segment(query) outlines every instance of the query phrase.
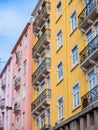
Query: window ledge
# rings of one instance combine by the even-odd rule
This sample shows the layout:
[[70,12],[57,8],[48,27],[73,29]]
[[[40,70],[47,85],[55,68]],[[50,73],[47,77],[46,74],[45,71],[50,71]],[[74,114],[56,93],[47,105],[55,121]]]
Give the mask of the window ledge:
[[79,64],[78,62],[77,64],[76,64],[72,67],[70,71],[72,72]]
[[77,107],[73,108],[72,112],[73,112],[81,107],[80,103]]
[[71,37],[75,31],[76,31],[78,27],[76,25],[76,28],[68,35]]
[[61,78],[56,85],[57,87],[63,80],[63,78]]
[[61,49],[63,46],[62,44],[56,51],[57,54]]
[[62,118],[58,119],[57,123],[58,122],[59,123],[64,119],[64,115]]
[[55,23],[57,23],[60,19],[62,15],[62,13],[57,19]]
[[73,0],[69,0],[68,5],[70,5]]

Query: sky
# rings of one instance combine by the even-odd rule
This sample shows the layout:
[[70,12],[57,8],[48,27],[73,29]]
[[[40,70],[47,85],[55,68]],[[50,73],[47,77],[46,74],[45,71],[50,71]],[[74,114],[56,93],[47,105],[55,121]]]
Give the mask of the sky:
[[17,41],[23,30],[27,23],[30,19],[31,17],[31,13],[36,5],[38,1],[39,0],[0,0],[0,71],[4,66],[4,65],[7,61],[10,55],[10,53],[12,49]]

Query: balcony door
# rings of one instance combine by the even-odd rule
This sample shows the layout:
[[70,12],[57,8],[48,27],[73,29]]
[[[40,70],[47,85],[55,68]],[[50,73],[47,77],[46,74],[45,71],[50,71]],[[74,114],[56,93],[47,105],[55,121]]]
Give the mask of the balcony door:
[[88,55],[89,55],[93,52],[94,44],[93,39],[92,41],[93,37],[93,34],[91,30],[87,33],[87,37],[88,47]]
[[89,81],[89,87],[91,91],[96,85],[96,83],[94,71],[93,69],[88,75]]
[[97,96],[96,98],[97,94],[97,87],[95,87],[96,85],[96,81],[94,71],[93,69],[89,74],[89,85],[90,89],[89,96],[89,100],[90,104],[94,102],[95,100],[96,102]]
[[44,112],[41,116],[41,130],[43,130],[45,126],[45,114]]

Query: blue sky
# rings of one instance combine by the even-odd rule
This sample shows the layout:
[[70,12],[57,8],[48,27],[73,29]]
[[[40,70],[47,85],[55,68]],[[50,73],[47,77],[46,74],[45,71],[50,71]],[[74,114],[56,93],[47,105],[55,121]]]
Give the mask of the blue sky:
[[38,1],[39,0],[0,0],[0,59],[1,57],[0,63],[0,70],[4,65],[4,63],[1,63],[1,61],[7,61],[10,55],[10,53],[13,47],[18,39],[26,24],[29,20],[31,17],[31,13]]

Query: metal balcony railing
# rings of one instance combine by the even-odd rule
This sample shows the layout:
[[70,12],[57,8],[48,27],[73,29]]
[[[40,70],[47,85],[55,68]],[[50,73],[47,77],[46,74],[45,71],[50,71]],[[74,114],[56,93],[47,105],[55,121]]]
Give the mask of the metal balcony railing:
[[17,61],[18,60],[22,57],[22,51],[18,51],[16,54],[16,63]]
[[4,79],[3,80],[2,78],[1,85],[2,88],[6,86],[6,78]]
[[98,49],[98,35],[92,40],[91,41],[80,53],[80,64],[84,61],[97,49]]
[[20,102],[16,102],[14,105],[14,111],[16,111],[20,110]]
[[50,89],[46,89],[36,98],[38,99],[35,99],[31,105],[31,112],[33,112],[37,107],[41,105],[41,103],[45,101],[46,100],[51,98],[51,90]]
[[21,84],[21,77],[20,76],[15,79],[15,83],[14,84],[15,88]]
[[44,6],[42,7],[41,11],[40,11],[38,16],[36,18],[33,25],[34,25],[34,27],[39,23],[44,13],[50,11],[51,8],[50,3],[51,2],[46,1]]
[[98,0],[90,0],[89,2],[79,15],[78,18],[79,22],[79,26],[81,24],[92,11],[94,8],[95,7],[98,5]]
[[0,120],[0,128],[3,130],[4,124],[4,120]]
[[[39,49],[43,47],[41,47],[41,44],[44,45],[42,44],[45,40],[47,41],[51,37],[51,32],[50,32],[50,29],[47,29],[42,33],[41,37],[38,40],[34,47],[33,47],[33,49],[32,49],[32,57],[34,57],[35,54],[38,51],[38,47]],[[39,48],[40,47],[40,48]]]
[[32,76],[32,84],[33,84],[37,81],[35,80],[39,80],[36,78],[41,77],[42,79],[42,75],[41,74],[45,71],[43,70],[48,70],[48,69],[50,66],[51,65],[50,58],[48,58],[46,57],[45,59],[39,66],[35,71]]
[[81,98],[82,105],[82,109],[86,108],[88,106],[93,103],[97,100],[98,100],[98,85],[96,86],[87,93],[82,97]]
[[0,108],[2,108],[2,110],[5,106],[5,98],[1,98],[0,101]]

